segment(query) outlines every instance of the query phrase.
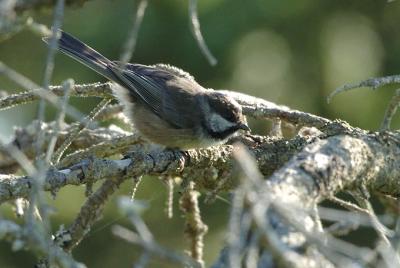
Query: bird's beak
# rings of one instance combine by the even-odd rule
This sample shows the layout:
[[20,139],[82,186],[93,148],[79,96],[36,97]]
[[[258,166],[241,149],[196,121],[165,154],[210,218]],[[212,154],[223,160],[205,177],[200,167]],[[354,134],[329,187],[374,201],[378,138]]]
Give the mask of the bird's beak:
[[251,131],[251,130],[247,124],[243,123],[239,124],[239,129],[247,131]]

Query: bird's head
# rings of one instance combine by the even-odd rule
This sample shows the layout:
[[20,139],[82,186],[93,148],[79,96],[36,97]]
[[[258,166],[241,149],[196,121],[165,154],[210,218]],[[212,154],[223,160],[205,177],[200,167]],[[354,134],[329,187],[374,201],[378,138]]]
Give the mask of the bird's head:
[[241,106],[232,98],[224,94],[220,93],[216,91],[210,91],[204,95],[203,100],[203,125],[208,135],[215,139],[223,140],[227,138],[239,130],[249,131],[250,129],[247,124],[246,120],[242,112]]

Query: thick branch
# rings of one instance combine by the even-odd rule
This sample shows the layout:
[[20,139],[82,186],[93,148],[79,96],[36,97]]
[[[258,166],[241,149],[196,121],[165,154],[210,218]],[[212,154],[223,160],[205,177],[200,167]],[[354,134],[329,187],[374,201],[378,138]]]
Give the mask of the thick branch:
[[[168,150],[149,152],[143,152],[143,147],[138,146],[130,156],[125,159],[118,160],[100,159],[91,158],[83,160],[68,168],[59,170],[55,169],[49,170],[46,175],[44,189],[53,192],[66,185],[79,185],[91,181],[120,178],[128,174],[132,177],[148,174],[153,175],[165,175],[182,176],[196,182],[198,188],[204,190],[213,190],[217,188],[223,191],[230,189],[235,185],[229,178],[222,186],[218,182],[230,177],[233,162],[232,155],[233,147],[229,145],[205,149],[193,150],[186,152]],[[259,143],[254,142],[251,149],[258,161],[262,174],[268,175],[281,166],[296,153],[300,151],[306,144],[313,140],[299,137],[290,141],[266,139]],[[27,197],[32,183],[32,178],[26,176],[0,175],[0,203],[22,197]]]
[[[340,135],[318,140],[308,145],[299,153],[272,175],[266,183],[264,181],[254,182],[254,188],[247,192],[246,208],[242,213],[247,215],[251,214],[260,232],[264,235],[265,241],[269,244],[273,241],[280,241],[273,245],[274,251],[269,251],[273,259],[277,257],[276,253],[290,258],[285,261],[290,261],[298,267],[309,267],[318,257],[320,267],[326,267],[328,260],[339,266],[348,261],[356,259],[364,265],[369,261],[372,254],[372,250],[362,249],[332,237],[323,232],[314,210],[315,205],[343,189],[352,189],[363,184],[372,189],[398,195],[400,190],[398,179],[400,175],[400,143],[398,137],[374,133],[369,135],[363,134],[356,136]],[[242,233],[237,237],[248,237],[249,228],[238,228]],[[242,254],[246,254],[249,241],[245,241]],[[305,250],[312,244],[318,250]],[[228,263],[222,259],[218,262],[219,266]],[[301,254],[298,249],[303,248]]]

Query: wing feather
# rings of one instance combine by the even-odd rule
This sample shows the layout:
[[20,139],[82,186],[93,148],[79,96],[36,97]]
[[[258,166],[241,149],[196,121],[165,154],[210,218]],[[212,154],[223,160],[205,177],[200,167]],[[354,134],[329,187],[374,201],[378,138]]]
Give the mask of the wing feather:
[[[196,105],[196,95],[200,92],[205,90],[195,80],[160,67],[156,66],[147,66],[139,64],[125,64],[118,62],[114,62],[110,69],[120,81],[119,83],[130,91],[132,95],[157,115],[175,127],[181,129],[192,128],[199,119],[199,110],[194,108]],[[188,114],[188,107],[193,110]]]
[[128,89],[133,96],[138,99],[147,106],[154,112],[159,116],[162,117],[162,104],[163,90],[162,86],[158,84],[146,75],[142,74],[138,72],[134,72],[128,69],[124,69],[119,66],[110,66],[111,71],[120,79],[124,87]]

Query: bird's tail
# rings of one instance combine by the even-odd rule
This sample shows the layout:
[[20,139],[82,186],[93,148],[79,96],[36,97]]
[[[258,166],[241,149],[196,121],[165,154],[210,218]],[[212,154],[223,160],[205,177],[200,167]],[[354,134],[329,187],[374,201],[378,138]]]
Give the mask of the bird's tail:
[[[93,49],[76,38],[60,30],[60,37],[58,40],[58,49],[62,52],[85,65],[97,72],[103,76],[111,80],[116,79],[113,73],[109,67],[114,64],[114,63]],[[48,44],[49,44],[51,37],[46,37],[42,40]]]

